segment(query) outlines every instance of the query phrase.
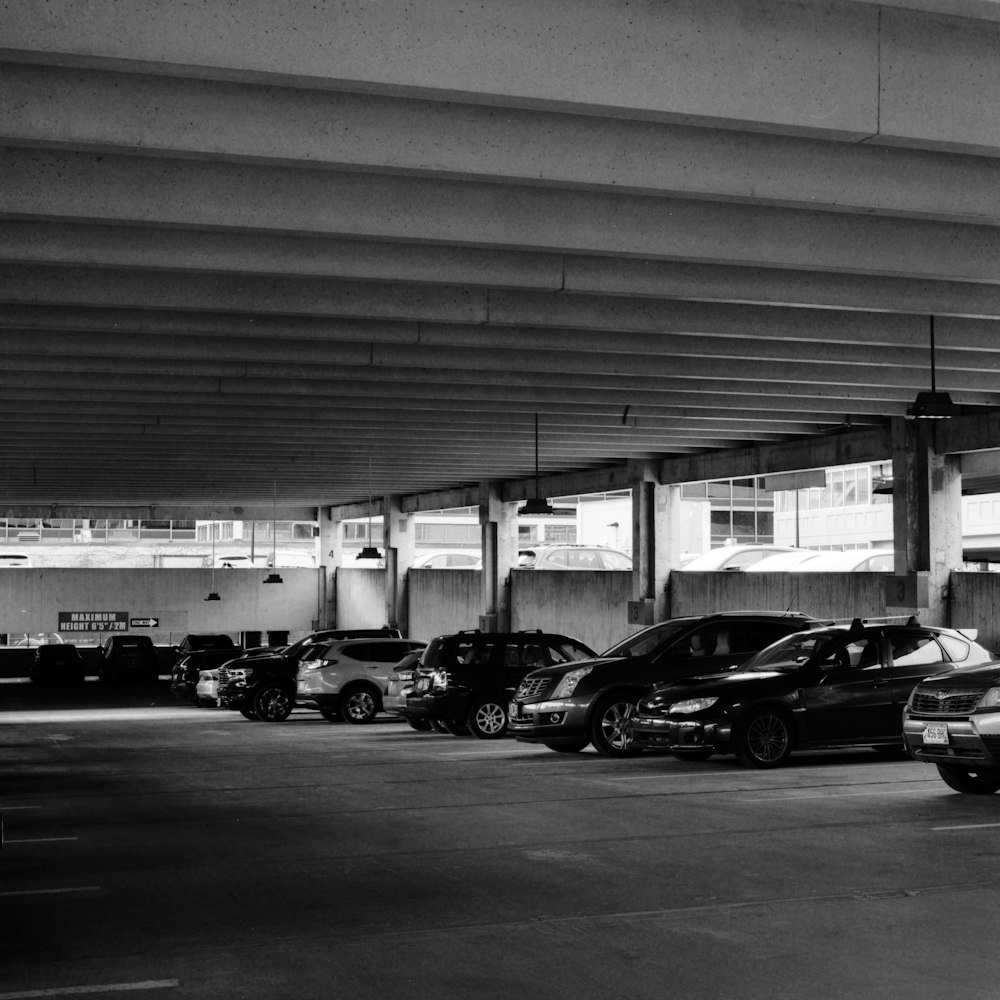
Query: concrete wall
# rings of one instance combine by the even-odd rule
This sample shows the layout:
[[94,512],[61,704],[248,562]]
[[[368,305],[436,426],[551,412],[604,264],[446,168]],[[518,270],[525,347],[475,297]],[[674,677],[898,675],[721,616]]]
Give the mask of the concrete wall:
[[[134,632],[148,635],[157,645],[178,642],[187,632],[227,632],[288,630],[292,634],[310,631],[319,617],[321,575],[310,569],[281,569],[282,584],[263,585],[267,570],[215,570],[214,589],[222,598],[217,603],[203,600],[214,586],[211,569],[109,569],[35,568],[0,570],[0,633],[57,632],[59,612],[125,612],[130,619],[158,618],[159,626],[130,628]],[[81,643],[90,644],[96,637],[94,633],[81,633]],[[71,633],[61,633],[70,642]]]
[[979,629],[978,641],[988,649],[1000,655],[1000,574],[988,573],[953,572],[951,576],[951,623],[956,628],[970,627]]
[[385,570],[376,568],[337,569],[335,576],[336,598],[336,623],[330,623],[330,627],[351,628],[376,628],[386,624]]
[[538,628],[571,636],[601,652],[635,630],[627,624],[628,603],[632,595],[632,578],[630,572],[590,572],[586,571],[536,572],[529,570],[513,570],[511,576],[512,629],[517,630]]
[[416,639],[429,639],[435,636],[478,627],[481,607],[479,570],[411,570],[408,577],[410,635]]

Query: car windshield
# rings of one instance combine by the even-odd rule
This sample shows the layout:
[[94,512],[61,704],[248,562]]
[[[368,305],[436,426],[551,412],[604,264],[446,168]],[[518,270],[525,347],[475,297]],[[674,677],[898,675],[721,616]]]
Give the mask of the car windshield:
[[798,632],[779,640],[753,656],[739,669],[740,671],[779,672],[793,672],[812,659],[822,658],[824,652],[833,642],[842,637],[842,632]]
[[602,657],[644,656],[653,654],[671,644],[678,635],[689,628],[698,619],[690,618],[670,620],[650,627],[632,635],[605,651]]

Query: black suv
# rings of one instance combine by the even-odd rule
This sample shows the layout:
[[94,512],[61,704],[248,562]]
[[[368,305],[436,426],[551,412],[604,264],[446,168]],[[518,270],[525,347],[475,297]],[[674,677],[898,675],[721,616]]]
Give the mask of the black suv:
[[563,635],[533,631],[510,633],[485,633],[477,630],[437,637],[428,644],[417,667],[412,690],[407,694],[405,707],[398,711],[417,729],[429,723],[456,735],[472,734],[483,739],[501,738],[508,730],[508,708],[512,694],[525,675],[540,666],[557,665],[556,669],[594,657],[594,651],[579,641]]
[[[638,746],[670,750],[680,759],[703,760],[716,753],[734,753],[745,766],[767,768],[783,765],[794,750],[859,746],[903,754],[902,711],[917,681],[930,674],[951,674],[958,667],[971,667],[993,659],[988,651],[956,630],[920,625],[914,618],[904,624],[855,620],[851,624],[801,631],[763,650],[734,671],[673,682],[659,688],[640,702],[633,720],[633,736]],[[953,674],[958,683],[966,670]]]
[[1000,662],[925,679],[914,687],[903,714],[903,735],[908,753],[916,760],[936,764],[941,778],[951,788],[962,793],[989,794],[1000,790]]
[[591,742],[600,754],[613,757],[628,756],[636,752],[631,735],[631,718],[636,702],[656,684],[675,678],[704,674],[737,666],[754,653],[789,634],[821,623],[801,613],[751,611],[718,613],[705,616],[672,618],[635,633],[591,661],[551,667],[530,673],[519,686],[510,708],[510,731],[520,741],[538,743],[560,752],[579,752]]
[[219,667],[218,700],[220,707],[238,710],[246,718],[253,721],[281,722],[288,718],[295,703],[296,685],[300,662],[318,647],[323,647],[332,640],[363,638],[402,637],[398,629],[330,629],[313,632],[284,648],[257,655],[228,660]]
[[244,649],[234,643],[230,636],[223,634],[188,634],[174,650],[178,657],[171,670],[171,691],[177,697],[191,700],[196,704],[200,703],[196,692],[200,671],[218,668],[226,661],[242,655]]
[[159,677],[159,655],[151,639],[145,635],[115,634],[106,639],[101,650],[101,658],[98,670],[98,676],[103,682],[132,681],[155,683]]

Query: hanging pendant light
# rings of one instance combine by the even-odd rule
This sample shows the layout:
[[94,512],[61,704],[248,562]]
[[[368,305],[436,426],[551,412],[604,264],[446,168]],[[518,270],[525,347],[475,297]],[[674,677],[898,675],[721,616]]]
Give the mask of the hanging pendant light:
[[273,485],[272,524],[272,548],[271,571],[267,577],[263,580],[263,584],[282,584],[284,579],[277,573],[276,560],[276,480]]
[[945,419],[960,415],[961,409],[958,405],[954,404],[948,392],[940,392],[936,391],[934,316],[930,315],[931,390],[918,392],[915,401],[906,409],[906,417],[910,419]]
[[535,516],[546,515],[556,515],[556,510],[550,504],[547,499],[539,496],[539,439],[538,416],[536,411],[534,421],[535,467],[535,495],[525,501],[524,505],[518,509],[518,515],[531,515]]
[[222,597],[215,591],[215,574],[216,564],[215,551],[216,529],[216,523],[213,519],[210,523],[212,539],[211,589],[204,601],[209,602],[220,601]]
[[382,555],[378,548],[372,545],[372,461],[370,457],[369,462],[368,528],[367,538],[369,543],[363,547],[355,558],[359,560],[366,559],[380,560]]

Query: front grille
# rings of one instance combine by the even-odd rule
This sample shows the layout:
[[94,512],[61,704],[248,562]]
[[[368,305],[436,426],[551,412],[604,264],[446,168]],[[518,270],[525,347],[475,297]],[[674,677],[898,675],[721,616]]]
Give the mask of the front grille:
[[218,675],[218,681],[220,685],[229,683],[230,675],[229,669],[224,666],[219,668]]
[[517,690],[516,695],[517,699],[525,699],[538,697],[545,693],[551,683],[551,678],[547,677],[534,678],[528,677],[523,680]]
[[913,694],[911,705],[912,712],[921,715],[944,716],[968,716],[974,709],[988,690],[988,686],[948,687],[937,687],[932,684],[917,687]]

